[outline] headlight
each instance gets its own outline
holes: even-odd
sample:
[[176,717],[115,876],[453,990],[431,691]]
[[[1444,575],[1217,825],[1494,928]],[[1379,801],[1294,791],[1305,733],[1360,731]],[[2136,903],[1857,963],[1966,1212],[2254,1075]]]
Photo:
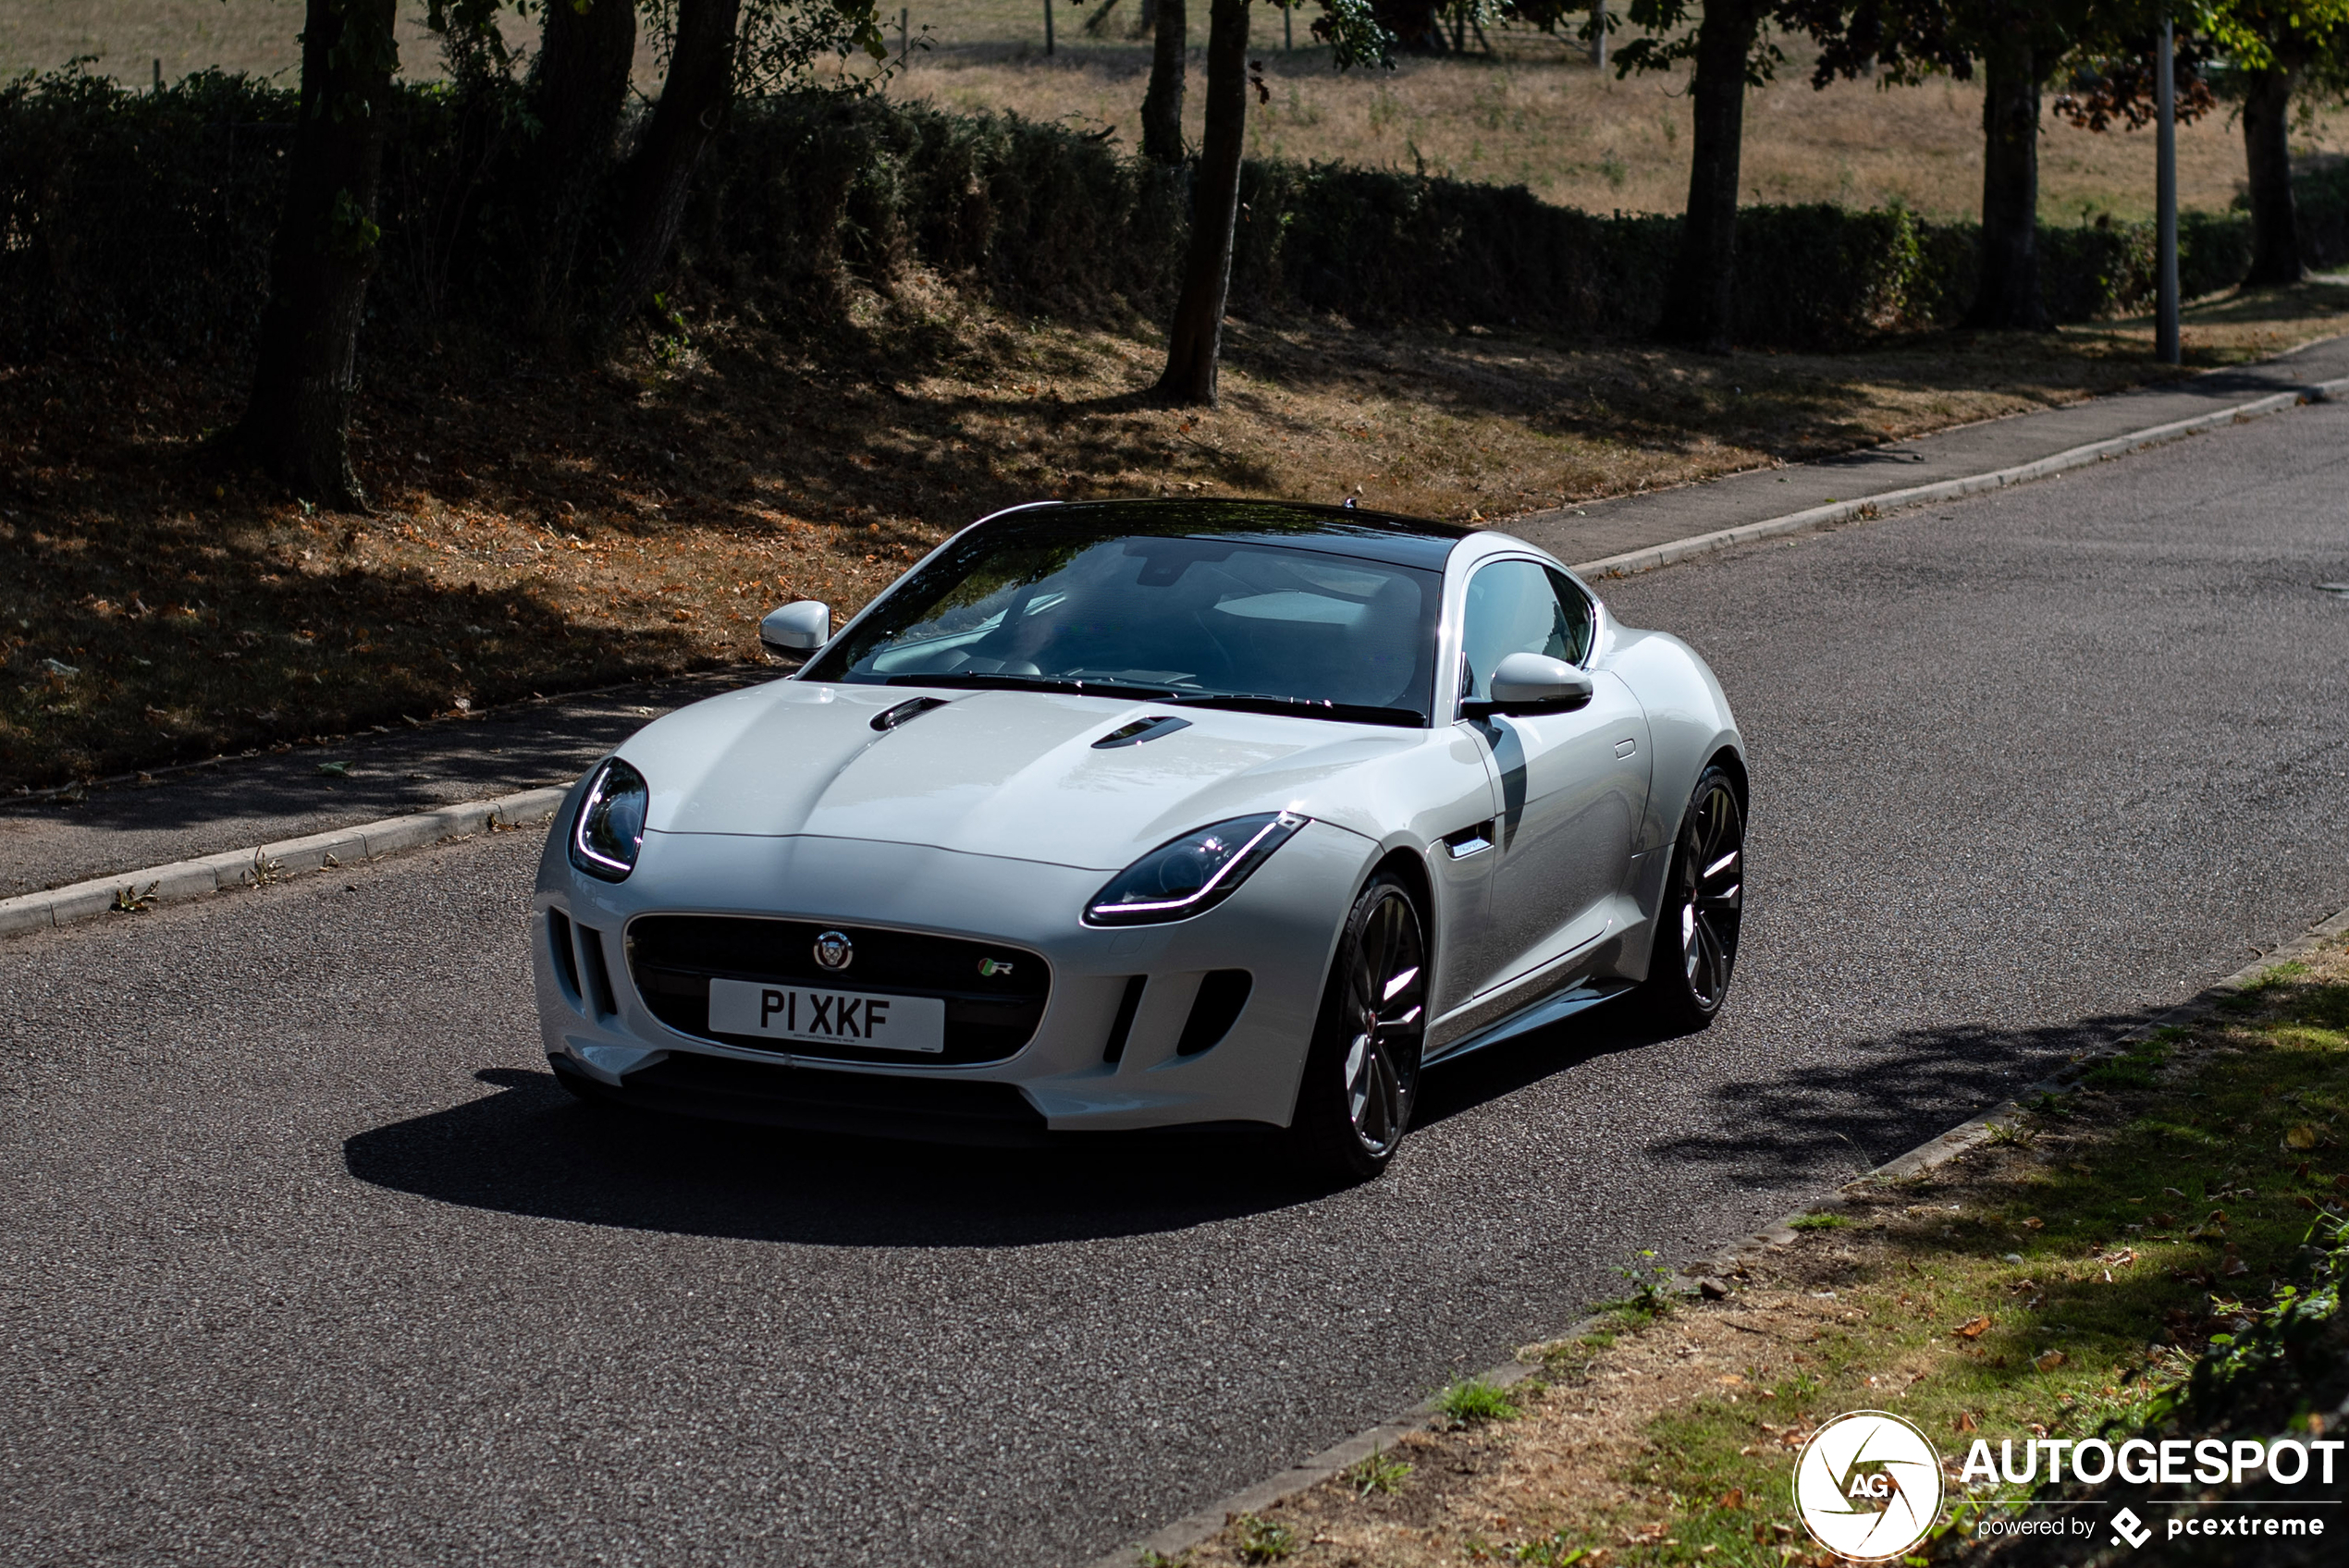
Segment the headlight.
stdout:
[[1083,918],[1088,925],[1122,925],[1170,922],[1200,913],[1223,900],[1310,819],[1284,812],[1236,818],[1195,831],[1154,850],[1113,878],[1090,901]]
[[616,758],[607,761],[592,778],[572,829],[570,857],[574,867],[587,875],[614,883],[625,879],[633,870],[641,846],[648,803],[648,788],[642,775],[627,763]]

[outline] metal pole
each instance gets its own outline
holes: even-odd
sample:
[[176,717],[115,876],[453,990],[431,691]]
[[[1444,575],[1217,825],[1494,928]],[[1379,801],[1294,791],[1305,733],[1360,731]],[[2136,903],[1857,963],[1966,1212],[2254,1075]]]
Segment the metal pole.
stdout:
[[2169,365],[2182,362],[2180,320],[2173,46],[2172,23],[2166,16],[2161,24],[2157,66],[2158,170],[2157,177],[2158,241],[2157,360]]
[[1045,52],[1048,57],[1053,55],[1055,52],[1054,23],[1052,9],[1052,0],[1043,0],[1044,7],[1045,37]]

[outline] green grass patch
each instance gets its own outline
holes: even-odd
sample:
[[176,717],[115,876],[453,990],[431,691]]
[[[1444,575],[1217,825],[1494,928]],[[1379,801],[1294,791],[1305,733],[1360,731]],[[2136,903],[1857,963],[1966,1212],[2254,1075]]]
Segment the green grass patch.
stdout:
[[1522,1412],[1508,1391],[1479,1377],[1457,1380],[1442,1390],[1436,1401],[1438,1411],[1451,1426],[1461,1427],[1516,1419]]
[[1848,1228],[1852,1223],[1848,1217],[1834,1213],[1817,1212],[1802,1215],[1789,1222],[1789,1229],[1799,1231],[1824,1231]]
[[[1984,1149],[1925,1179],[1863,1192],[1839,1220],[1840,1253],[1789,1259],[1816,1277],[1788,1283],[1789,1299],[1818,1298],[1813,1338],[1755,1341],[1755,1361],[1736,1388],[1703,1396],[1650,1424],[1648,1448],[1628,1480],[1668,1504],[1661,1538],[1640,1550],[1641,1560],[1777,1568],[1789,1545],[1808,1552],[1787,1485],[1795,1449],[1815,1423],[1850,1409],[1881,1408],[1912,1419],[1956,1463],[1976,1437],[2128,1435],[2171,1408],[2199,1360],[2225,1356],[2244,1324],[2286,1309],[2306,1287],[2311,1239],[2343,1207],[2349,1170],[2336,1121],[2349,1106],[2349,986],[2336,963],[2323,976],[2289,963],[2269,970],[2191,1044],[2174,1030],[2140,1043],[2088,1076],[2089,1092],[2039,1112],[2035,1145]],[[1976,1506],[2021,1499],[2031,1486],[1975,1482],[1968,1501]]]

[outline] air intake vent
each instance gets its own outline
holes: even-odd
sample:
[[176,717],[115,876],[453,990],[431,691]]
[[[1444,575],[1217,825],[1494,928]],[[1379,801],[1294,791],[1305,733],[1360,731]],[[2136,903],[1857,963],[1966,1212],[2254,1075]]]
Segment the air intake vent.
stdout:
[[1110,1032],[1103,1055],[1104,1062],[1115,1063],[1121,1060],[1147,984],[1147,976],[1137,975],[1128,977]]
[[1177,1045],[1177,1056],[1193,1056],[1210,1049],[1226,1035],[1241,1013],[1253,987],[1251,973],[1238,969],[1210,972],[1202,980]]
[[578,1004],[583,995],[573,947],[572,923],[561,911],[550,908],[547,913],[547,936],[549,955],[560,985],[569,999]]
[[610,1017],[619,1011],[605,960],[601,933],[583,925],[575,925],[581,974],[585,983],[583,992],[596,1017]]

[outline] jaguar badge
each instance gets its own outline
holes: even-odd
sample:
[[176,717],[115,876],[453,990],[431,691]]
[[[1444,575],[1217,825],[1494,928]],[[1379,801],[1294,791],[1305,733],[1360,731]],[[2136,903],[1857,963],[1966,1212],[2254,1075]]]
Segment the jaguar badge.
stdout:
[[989,957],[981,960],[977,968],[982,977],[993,977],[997,975],[1006,975],[1012,973],[1014,966],[1012,962]]
[[854,961],[854,944],[846,934],[837,930],[830,930],[818,935],[813,947],[813,955],[817,963],[825,970],[837,972],[847,969]]

